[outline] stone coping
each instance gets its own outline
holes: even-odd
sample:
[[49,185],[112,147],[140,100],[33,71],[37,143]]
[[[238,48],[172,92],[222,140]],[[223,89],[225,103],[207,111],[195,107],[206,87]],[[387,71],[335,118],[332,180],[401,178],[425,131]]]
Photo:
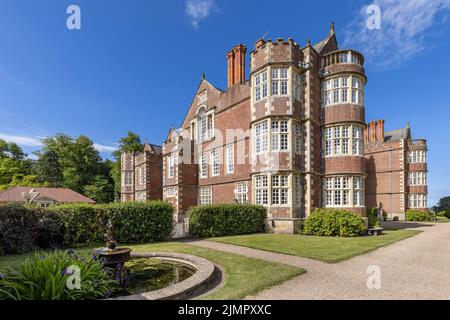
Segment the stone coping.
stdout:
[[113,300],[167,300],[186,299],[196,290],[204,286],[206,286],[213,280],[215,268],[214,264],[203,258],[187,254],[159,252],[152,253],[133,253],[131,258],[149,258],[172,261],[186,264],[197,270],[191,277],[181,282],[162,289],[134,295],[119,297]]

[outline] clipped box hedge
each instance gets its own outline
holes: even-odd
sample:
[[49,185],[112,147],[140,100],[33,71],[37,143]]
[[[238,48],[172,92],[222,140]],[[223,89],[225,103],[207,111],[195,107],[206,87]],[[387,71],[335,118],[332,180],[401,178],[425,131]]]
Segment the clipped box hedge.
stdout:
[[367,230],[364,220],[359,216],[353,213],[344,210],[330,209],[317,209],[305,220],[303,232],[307,235],[337,237],[355,237],[364,235]]
[[194,207],[189,210],[189,230],[190,236],[204,238],[236,235],[258,233],[264,232],[266,228],[267,209],[261,206],[252,205],[226,204],[221,205],[213,205]]

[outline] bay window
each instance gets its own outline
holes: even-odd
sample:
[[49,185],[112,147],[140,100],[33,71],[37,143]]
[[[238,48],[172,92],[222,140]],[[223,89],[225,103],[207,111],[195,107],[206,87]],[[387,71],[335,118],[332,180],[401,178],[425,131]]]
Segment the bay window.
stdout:
[[364,146],[363,127],[359,125],[339,125],[325,128],[325,152],[324,152],[327,157],[333,156],[337,156],[356,155],[362,156],[364,152]]
[[350,103],[362,105],[364,104],[363,98],[364,94],[363,95],[364,88],[363,81],[360,77],[354,76],[346,75],[332,78],[325,81],[323,85],[323,106],[327,106],[340,103]]
[[324,185],[324,203],[326,207],[357,207],[364,206],[364,178],[360,176],[334,176],[332,177],[326,177]]
[[427,195],[425,194],[410,194],[409,197],[409,204],[410,208],[415,209],[423,209],[427,208]]
[[414,172],[409,172],[409,185],[412,186],[426,186],[427,184],[427,173],[422,171],[418,171]]
[[255,101],[257,102],[267,97],[268,96],[268,92],[267,81],[268,81],[267,70],[265,70],[254,76],[256,77],[254,79],[255,97]]
[[422,150],[415,150],[409,152],[409,163],[426,163],[426,151]]
[[288,203],[289,186],[288,177],[287,175],[276,175],[272,176],[272,205],[287,205]]
[[272,71],[272,85],[271,89],[272,89],[271,95],[281,95],[283,96],[288,95],[288,68],[273,68]]
[[266,175],[255,176],[255,203],[258,205],[268,205],[269,201],[268,193],[269,191],[268,176]]

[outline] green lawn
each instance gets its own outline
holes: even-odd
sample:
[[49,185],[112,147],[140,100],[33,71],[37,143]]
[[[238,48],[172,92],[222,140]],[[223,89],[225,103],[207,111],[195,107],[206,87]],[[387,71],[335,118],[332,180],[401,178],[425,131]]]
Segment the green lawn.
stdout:
[[[138,246],[129,246],[136,252],[175,252],[191,254],[203,257],[218,265],[222,266],[225,271],[225,282],[223,286],[215,291],[211,294],[201,298],[203,299],[218,300],[235,300],[245,298],[246,296],[253,295],[267,288],[278,284],[288,280],[305,272],[303,269],[293,267],[277,263],[273,263],[228,253],[221,252],[213,250],[200,248],[186,244],[173,242],[162,243]],[[7,265],[14,266],[20,264],[28,255],[18,255],[16,256],[0,256],[0,270]],[[92,249],[85,248],[75,250],[80,254],[89,255]]]
[[319,260],[330,263],[336,263],[354,257],[407,238],[417,235],[421,231],[409,230],[397,230],[393,231],[385,231],[384,236],[370,237],[344,238],[323,237],[290,235],[268,234],[215,238],[210,240],[217,242],[243,246],[262,250],[303,257]]

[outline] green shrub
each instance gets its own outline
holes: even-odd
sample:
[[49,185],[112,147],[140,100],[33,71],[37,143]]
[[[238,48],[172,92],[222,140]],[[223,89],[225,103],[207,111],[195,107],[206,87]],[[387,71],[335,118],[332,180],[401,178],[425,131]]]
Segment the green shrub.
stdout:
[[251,205],[225,204],[223,205],[212,205],[195,207],[189,210],[189,232],[191,236],[204,238],[256,233],[264,232],[267,216],[267,209],[261,206]]
[[316,209],[306,220],[304,226],[304,233],[308,235],[323,236],[355,237],[363,235],[366,231],[365,221],[359,216],[350,212],[342,210],[326,209]]
[[449,209],[445,212],[444,216],[448,219],[450,219],[450,209]]
[[33,249],[38,230],[38,219],[33,210],[17,205],[10,205],[6,206],[0,206],[0,254],[18,254],[26,252]]
[[380,226],[380,222],[378,219],[378,208],[367,209],[368,221],[369,227],[378,227]]
[[140,244],[149,242],[166,240],[170,238],[173,230],[173,208],[171,204],[157,201],[145,203],[135,203],[113,204],[105,206],[106,210],[106,215],[111,218],[115,233],[116,239],[119,243],[134,244]]
[[[445,217],[447,212],[448,211],[443,210],[445,211],[441,211],[435,214],[439,217]],[[450,211],[449,212],[450,214]]]
[[90,246],[104,241],[105,226],[107,221],[105,213],[105,206],[101,205],[83,204],[65,204],[52,207],[48,209],[48,212],[52,213],[61,227],[61,230],[64,235],[64,247],[76,245]]
[[114,229],[114,234],[118,242],[124,244],[137,244],[170,239],[173,227],[173,207],[167,203],[156,201],[155,202],[139,203],[121,203],[104,205],[86,204],[77,204],[56,206],[49,209],[57,218],[62,228],[65,246],[89,246],[95,244],[104,242],[105,226],[108,220],[111,219]]
[[432,220],[432,216],[427,212],[418,211],[412,210],[408,210],[406,213],[406,221],[430,221]]
[[[81,258],[61,252],[57,252],[48,254],[37,253],[31,258],[26,259],[22,266],[16,269],[9,268],[0,278],[0,300],[89,300],[103,298],[115,287],[114,282],[105,272],[101,263],[90,259]],[[70,269],[73,265],[80,269],[80,289],[69,289],[68,282],[73,283],[69,277],[74,273],[74,269]]]

